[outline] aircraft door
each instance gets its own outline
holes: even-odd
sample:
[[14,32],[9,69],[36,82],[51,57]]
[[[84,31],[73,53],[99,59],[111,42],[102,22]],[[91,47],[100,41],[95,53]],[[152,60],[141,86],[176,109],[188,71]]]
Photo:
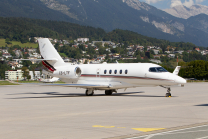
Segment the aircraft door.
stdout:
[[99,78],[100,76],[100,71],[102,70],[98,69],[97,69],[96,73],[96,77]]

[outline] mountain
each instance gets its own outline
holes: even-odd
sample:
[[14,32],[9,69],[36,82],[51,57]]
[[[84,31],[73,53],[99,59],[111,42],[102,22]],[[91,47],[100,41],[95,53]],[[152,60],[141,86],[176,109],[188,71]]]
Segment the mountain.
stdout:
[[36,19],[25,18],[13,17],[0,17],[0,38],[3,38],[10,41],[20,41],[23,43],[28,42],[30,37],[40,36],[45,37],[60,39],[74,40],[80,37],[84,37],[83,38],[87,37],[91,40],[89,41],[101,40],[108,41],[112,41],[116,43],[123,43],[125,48],[131,44],[139,44],[145,46],[151,45],[152,46],[162,46],[166,47],[169,45],[174,47],[178,47],[183,49],[188,50],[192,49],[197,46],[191,43],[177,42],[170,42],[166,40],[164,40],[148,37],[131,31],[125,30],[116,29],[110,32],[105,32],[103,29],[90,27],[88,26],[82,26],[77,24],[66,22],[55,21]]
[[43,19],[61,21],[66,21],[76,23],[81,23],[76,20],[70,18],[66,15],[61,12],[57,11],[55,11],[49,8],[39,0],[1,0],[0,3],[0,16],[3,17],[23,17],[39,19]]
[[65,21],[90,26],[102,28],[106,31],[111,31],[115,29],[120,29],[133,31],[146,36],[177,42],[183,41],[186,42],[191,42],[199,46],[206,46],[208,43],[208,36],[207,32],[203,30],[189,24],[187,20],[175,17],[165,12],[138,0],[29,0],[1,0],[0,5],[0,16],[9,17],[13,16],[18,17],[25,17],[41,19],[52,20]]
[[196,28],[194,29],[200,30],[206,33],[208,33],[208,15],[203,14],[199,14],[199,15],[194,16],[187,19],[186,26],[192,28]]
[[176,17],[183,18],[183,19],[187,19],[192,16],[195,16],[201,14],[207,14],[208,16],[208,6],[197,4],[198,5],[193,5],[189,8],[185,6],[181,5],[176,6],[170,9],[165,9],[164,11]]
[[46,37],[61,39],[68,39],[72,40],[76,39],[80,37],[88,37],[92,40],[98,40],[106,35],[106,33],[103,29],[90,27],[88,26],[82,26],[77,24],[66,22],[36,19],[11,17],[0,17],[0,38],[3,38],[11,40],[20,41],[23,43],[28,41],[30,37],[38,37],[36,36],[42,37]]

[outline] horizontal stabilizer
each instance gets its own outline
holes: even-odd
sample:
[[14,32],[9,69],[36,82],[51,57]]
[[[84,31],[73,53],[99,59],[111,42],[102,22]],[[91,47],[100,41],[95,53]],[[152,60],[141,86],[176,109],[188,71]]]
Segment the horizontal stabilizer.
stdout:
[[51,58],[49,59],[12,59],[14,60],[18,60],[19,61],[24,60],[27,61],[25,60],[32,61],[45,61],[43,60],[50,61],[57,61],[59,60],[55,58]]

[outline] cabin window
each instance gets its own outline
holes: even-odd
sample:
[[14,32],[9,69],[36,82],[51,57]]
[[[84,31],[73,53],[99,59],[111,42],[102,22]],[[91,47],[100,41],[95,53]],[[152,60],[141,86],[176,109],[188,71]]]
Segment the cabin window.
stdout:
[[109,74],[113,73],[112,72],[112,70],[109,70]]
[[122,74],[122,70],[120,70],[120,74]]
[[114,74],[117,74],[117,70],[116,71],[115,69]]
[[125,74],[129,73],[128,72],[128,70],[125,70]]
[[108,73],[107,72],[107,70],[104,70],[104,74]]

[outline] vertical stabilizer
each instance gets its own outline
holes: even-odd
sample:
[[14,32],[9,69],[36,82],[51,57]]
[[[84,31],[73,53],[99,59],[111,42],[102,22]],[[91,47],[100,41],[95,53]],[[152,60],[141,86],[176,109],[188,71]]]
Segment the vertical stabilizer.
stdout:
[[178,75],[179,71],[181,67],[182,66],[177,66],[173,72],[173,74]]
[[43,65],[51,71],[54,71],[56,68],[57,67],[63,66],[65,62],[63,60],[48,38],[41,38],[43,39],[38,39],[39,47],[42,58],[46,60],[42,61]]

